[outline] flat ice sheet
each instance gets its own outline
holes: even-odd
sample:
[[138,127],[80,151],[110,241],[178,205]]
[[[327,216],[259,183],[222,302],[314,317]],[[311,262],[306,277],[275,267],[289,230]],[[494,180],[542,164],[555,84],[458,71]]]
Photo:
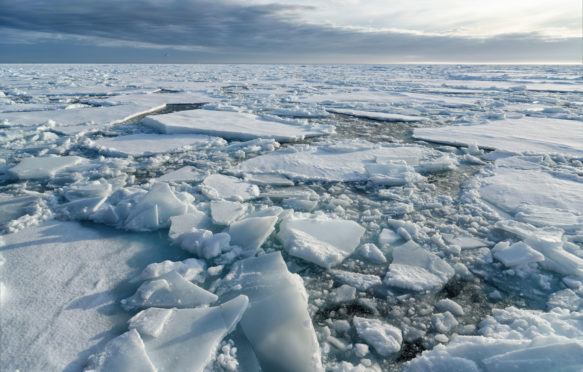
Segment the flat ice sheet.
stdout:
[[424,161],[439,157],[441,153],[426,147],[403,145],[374,145],[368,142],[360,141],[342,143],[317,146],[313,145],[281,150],[245,161],[232,169],[235,173],[244,174],[277,174],[285,176],[291,179],[324,181],[345,181],[350,182],[367,180],[375,176],[384,175],[390,175],[401,180],[401,184],[406,184],[408,179],[413,180],[417,179],[414,169],[408,166],[417,166]]
[[535,118],[528,117],[519,119],[508,119],[497,121],[482,125],[460,126],[452,126],[436,128],[414,128],[414,138],[440,143],[465,146],[476,144],[481,147],[502,150],[517,153],[533,153],[560,154],[577,158],[583,158],[583,122],[578,121],[543,118]]
[[90,142],[90,146],[95,148],[102,152],[115,154],[119,154],[137,156],[142,156],[161,153],[165,153],[185,151],[195,148],[203,148],[208,146],[225,144],[225,141],[217,137],[213,137],[202,135],[184,135],[136,134],[135,135],[121,136],[110,138],[102,138]]
[[381,121],[400,122],[415,122],[427,120],[425,118],[418,116],[403,115],[399,114],[381,112],[377,112],[358,110],[345,109],[327,108],[326,110],[329,112],[345,115],[364,118]]
[[2,351],[0,370],[43,371],[78,371],[82,369],[89,355],[102,348],[102,344],[118,334],[129,317],[119,306],[119,300],[132,294],[137,285],[127,283],[127,279],[137,273],[152,261],[168,258],[169,249],[164,239],[155,234],[135,234],[104,228],[95,229],[83,227],[79,223],[49,221],[40,226],[30,228],[14,234],[3,236],[4,243],[0,248],[6,264],[0,267],[1,280],[3,284],[0,343]]
[[262,120],[253,114],[223,111],[201,110],[189,110],[169,114],[150,116],[143,120],[143,124],[164,133],[170,134],[189,133],[196,133],[217,136],[230,140],[249,140],[257,138],[270,138],[280,142],[290,142],[302,140],[306,138],[326,135],[327,131],[306,126],[286,124],[273,121]]

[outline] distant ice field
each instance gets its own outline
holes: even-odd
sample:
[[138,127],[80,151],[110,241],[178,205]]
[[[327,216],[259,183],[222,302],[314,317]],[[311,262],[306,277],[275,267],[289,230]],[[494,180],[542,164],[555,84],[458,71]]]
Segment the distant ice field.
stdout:
[[583,79],[580,66],[405,65],[0,65],[0,371],[335,371],[583,371]]

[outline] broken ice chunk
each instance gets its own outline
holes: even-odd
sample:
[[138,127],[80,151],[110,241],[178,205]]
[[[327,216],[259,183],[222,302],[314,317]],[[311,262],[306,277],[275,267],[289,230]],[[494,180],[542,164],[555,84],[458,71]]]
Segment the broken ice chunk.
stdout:
[[165,323],[173,313],[174,309],[154,308],[150,308],[137,314],[128,321],[130,329],[136,329],[141,335],[154,337],[158,337],[162,331]]
[[394,230],[384,228],[381,232],[378,238],[378,242],[381,247],[384,247],[392,244],[402,239],[401,235],[393,231]]
[[374,263],[381,264],[386,262],[387,260],[382,251],[373,243],[368,243],[361,246],[358,251],[361,256]]
[[365,291],[375,286],[383,285],[382,284],[381,278],[375,275],[362,274],[340,270],[333,270],[329,270],[329,271],[335,279],[345,284],[347,284],[361,291]]
[[24,180],[31,179],[43,179],[52,178],[61,173],[70,170],[76,166],[81,164],[87,160],[77,156],[57,156],[55,157],[40,157],[26,158],[21,160],[19,164],[9,169],[9,173],[16,178]]
[[439,311],[443,311],[443,312],[447,311],[457,316],[463,316],[464,312],[463,308],[459,304],[454,301],[450,299],[442,299],[437,303],[436,307]]
[[106,344],[104,351],[90,357],[87,367],[84,372],[158,372],[157,368],[153,365],[146,352],[142,339],[136,330],[132,329],[131,330],[115,338]]
[[171,225],[169,231],[169,238],[180,244],[180,238],[183,234],[191,232],[197,229],[204,229],[210,226],[210,220],[206,214],[197,210],[195,210],[190,213],[171,217],[170,218]]
[[186,166],[167,173],[157,178],[158,181],[165,182],[199,182],[203,180],[205,175],[202,171],[192,166]]
[[344,284],[339,287],[334,289],[331,293],[331,299],[332,303],[337,304],[348,303],[356,300],[356,288],[345,284]]
[[249,254],[254,252],[261,247],[261,246],[273,231],[278,218],[277,216],[266,216],[264,217],[253,217],[244,219],[231,224],[229,231],[232,244],[239,246],[245,250]]
[[374,348],[380,355],[385,357],[400,351],[402,342],[403,340],[401,330],[391,325],[376,319],[368,319],[355,316],[353,319],[353,323],[358,334],[366,343]]
[[308,300],[301,278],[289,272],[280,252],[276,252],[237,262],[216,291],[222,298],[242,294],[249,296],[250,305],[240,324],[245,335],[251,344],[263,371],[279,371],[288,372],[297,371],[308,372],[323,371],[319,346],[311,320],[307,310]]
[[168,308],[172,307],[183,308],[190,308],[209,304],[215,302],[219,297],[201,288],[189,281],[185,279],[174,270],[169,273],[162,275],[157,279],[142,284],[133,296],[121,301],[123,307],[128,311],[136,308],[153,307],[157,307]]
[[356,249],[360,242],[360,239],[364,233],[365,229],[353,221],[338,219],[332,219],[325,216],[308,217],[296,216],[291,216],[281,222],[278,237],[286,250],[290,254],[316,264],[325,268],[329,268],[340,263]]
[[406,243],[393,249],[393,259],[383,283],[389,286],[417,291],[422,291],[442,288],[453,276],[455,271],[447,262],[412,241]]
[[[239,296],[217,307],[189,309],[174,309],[168,318],[159,317],[162,326],[156,337],[142,333],[146,352],[157,371],[161,372],[182,371],[195,371],[202,372],[215,355],[222,338],[233,330],[247,309],[250,300],[245,296]],[[153,323],[148,325],[148,330],[157,329]],[[147,309],[148,315],[143,317],[149,317],[153,309]],[[144,329],[141,327],[135,327],[139,331]]]
[[210,199],[216,200],[219,199],[224,199],[238,201],[244,201],[256,198],[259,196],[259,188],[255,185],[243,181],[239,178],[217,174],[213,174],[205,178],[201,186],[201,191]]
[[440,333],[449,333],[452,329],[458,325],[458,323],[454,316],[449,311],[445,311],[447,312],[432,315],[432,319],[431,317],[433,327]]
[[494,257],[501,261],[505,266],[510,267],[528,264],[529,263],[544,261],[544,255],[530,247],[529,245],[523,242],[518,242],[511,245],[506,242],[500,242],[492,250]]
[[157,183],[152,186],[148,192],[131,210],[125,222],[125,228],[137,231],[150,231],[169,226],[171,217],[187,213],[190,209],[188,204],[178,199],[166,183]]
[[215,224],[220,225],[229,225],[235,221],[247,211],[247,205],[236,202],[231,202],[222,200],[218,201],[212,200],[210,206],[211,216]]

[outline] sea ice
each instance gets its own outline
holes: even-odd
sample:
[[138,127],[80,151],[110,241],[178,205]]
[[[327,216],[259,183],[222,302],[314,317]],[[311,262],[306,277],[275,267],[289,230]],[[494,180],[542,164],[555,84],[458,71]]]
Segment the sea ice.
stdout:
[[494,121],[488,124],[480,125],[450,126],[438,128],[414,128],[414,137],[419,139],[446,144],[468,146],[474,144],[486,148],[508,151],[514,153],[530,153],[561,154],[576,158],[583,158],[583,124],[579,121],[529,117],[518,119],[509,119]]
[[510,267],[528,264],[529,263],[544,261],[544,255],[530,247],[529,245],[523,242],[518,242],[510,245],[506,242],[499,242],[492,250],[494,257],[501,261],[505,266]]
[[235,177],[218,174],[213,174],[205,178],[201,185],[201,191],[210,199],[224,199],[238,201],[244,201],[256,198],[259,196],[259,188],[255,185],[250,184],[241,180],[241,179]]
[[480,322],[477,336],[457,336],[446,346],[438,346],[430,351],[426,351],[408,364],[405,370],[409,372],[416,371],[443,371],[447,370],[480,371],[513,371],[525,369],[532,371],[544,371],[553,370],[576,371],[583,365],[583,329],[580,324],[582,314],[559,308],[546,312],[509,307],[505,309],[493,309],[493,315]]
[[382,285],[381,279],[378,275],[363,274],[340,270],[329,270],[330,274],[338,281],[356,288],[361,291],[365,291],[373,287]]
[[[389,144],[377,145],[364,141],[349,142],[320,145],[297,146],[247,160],[232,169],[236,173],[245,175],[254,174],[280,174],[292,179],[322,181],[343,181],[348,182],[372,180],[380,184],[399,185],[417,182],[423,178],[415,170],[421,171],[434,161],[443,159],[444,155],[430,148],[411,145],[393,145]],[[455,161],[449,158],[442,163],[440,171],[454,169]]]
[[15,166],[9,169],[10,174],[19,179],[26,180],[47,179],[71,170],[87,161],[86,159],[76,156],[56,156],[52,157],[38,157],[26,158],[22,160]]
[[[92,362],[97,364],[95,371],[108,371],[107,366],[122,368],[119,370],[139,371],[141,366],[152,364],[155,371],[163,372],[178,371],[191,371],[202,372],[213,359],[222,339],[233,330],[247,309],[249,302],[247,296],[239,296],[219,306],[207,308],[165,310],[156,308],[151,308],[143,311],[130,320],[131,331],[113,340],[107,345],[104,354],[91,357]],[[133,359],[124,354],[123,350],[137,350],[136,346],[129,347],[128,343],[137,344],[137,339],[142,339],[144,347],[139,349],[140,353],[132,352]],[[125,362],[117,366],[116,362]],[[128,333],[133,336],[128,337]]]
[[249,309],[245,312],[240,324],[243,331],[250,343],[263,371],[323,371],[319,346],[311,320],[307,311],[308,299],[301,277],[289,273],[279,251],[254,258],[249,258],[235,263],[231,271],[224,279],[216,293],[222,298],[228,298],[241,294],[248,295],[250,304]]
[[171,308],[191,308],[203,305],[208,305],[218,300],[217,296],[199,287],[186,279],[175,271],[171,271],[153,280],[143,283],[134,295],[121,301],[122,306],[128,311],[138,308],[154,307]]
[[233,202],[221,200],[217,201],[213,200],[210,205],[210,210],[212,219],[215,224],[222,225],[229,225],[239,218],[247,211],[248,207],[244,204]]
[[158,181],[165,182],[199,182],[204,179],[206,174],[200,170],[195,167],[191,166],[186,166],[167,173],[157,178]]
[[339,219],[334,219],[324,216],[317,216],[307,217],[298,215],[288,217],[281,222],[278,236],[286,251],[290,254],[316,264],[325,268],[329,268],[340,263],[356,249],[365,230],[357,222]]
[[400,351],[402,342],[403,340],[401,330],[389,324],[383,322],[377,319],[369,319],[356,316],[353,319],[353,323],[358,334],[364,341],[375,349],[378,354],[385,357]]
[[413,241],[408,241],[407,243],[393,248],[393,259],[383,283],[389,286],[416,291],[424,291],[443,287],[454,275],[454,270],[448,263],[431,252],[423,248]]
[[375,120],[381,121],[400,122],[417,122],[426,120],[425,118],[417,116],[413,116],[390,113],[378,112],[374,112],[368,111],[347,109],[327,108],[326,110],[329,112],[358,117]]
[[240,246],[247,254],[251,254],[261,247],[261,246],[273,231],[278,220],[278,216],[266,216],[262,217],[250,217],[235,222],[231,224],[228,232],[231,237],[231,241],[233,245]]
[[90,140],[88,146],[96,149],[104,154],[121,155],[144,156],[162,153],[168,153],[199,149],[212,146],[223,146],[226,142],[220,138],[201,135],[171,135],[149,134],[133,134],[135,135],[120,136],[111,138],[105,137],[94,141]]
[[249,140],[257,138],[272,138],[279,142],[290,142],[299,141],[309,137],[314,137],[326,135],[332,130],[328,127],[322,128],[285,124],[279,122],[262,120],[255,115],[237,112],[205,110],[192,110],[148,117],[143,120],[143,124],[167,134],[195,133],[221,137],[230,140]]
[[0,340],[2,370],[42,371],[51,370],[81,370],[88,356],[96,351],[97,345],[112,338],[128,317],[119,306],[120,294],[132,289],[126,283],[127,279],[153,261],[162,259],[172,253],[164,239],[154,234],[145,233],[137,234],[113,230],[109,228],[84,227],[75,222],[48,221],[39,226],[27,228],[17,233],[2,236],[2,254],[7,263],[2,268],[3,295],[0,325],[2,330]]

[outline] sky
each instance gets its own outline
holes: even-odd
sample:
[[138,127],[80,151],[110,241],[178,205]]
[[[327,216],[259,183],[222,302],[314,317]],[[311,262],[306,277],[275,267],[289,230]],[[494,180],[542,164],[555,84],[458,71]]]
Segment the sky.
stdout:
[[577,0],[325,0],[0,0],[0,63],[40,62],[99,63],[436,63],[582,63],[583,43],[583,1]]

